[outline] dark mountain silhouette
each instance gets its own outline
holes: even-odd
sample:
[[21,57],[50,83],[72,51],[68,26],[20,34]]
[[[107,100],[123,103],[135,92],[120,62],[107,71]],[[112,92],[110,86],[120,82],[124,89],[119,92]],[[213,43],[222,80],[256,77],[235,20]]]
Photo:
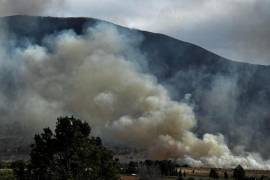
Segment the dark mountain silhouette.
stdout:
[[[194,106],[198,121],[198,125],[195,130],[199,135],[206,132],[215,133],[219,132],[225,135],[231,145],[245,145],[249,151],[258,151],[267,156],[269,155],[270,145],[270,134],[269,130],[270,126],[270,66],[256,65],[237,62],[227,59],[212,53],[198,46],[169,37],[165,35],[131,29],[116,25],[113,25],[121,31],[133,34],[134,33],[142,34],[143,39],[138,48],[145,55],[147,63],[146,71],[154,75],[171,93],[172,98],[180,101],[191,95],[190,101]],[[6,25],[9,38],[17,39],[19,43],[26,39],[34,43],[40,44],[45,36],[52,34],[56,34],[61,31],[70,29],[74,31],[78,34],[82,34],[88,26],[93,26],[99,22],[108,23],[108,22],[90,18],[63,18],[41,17],[17,16],[3,17],[2,19]]]

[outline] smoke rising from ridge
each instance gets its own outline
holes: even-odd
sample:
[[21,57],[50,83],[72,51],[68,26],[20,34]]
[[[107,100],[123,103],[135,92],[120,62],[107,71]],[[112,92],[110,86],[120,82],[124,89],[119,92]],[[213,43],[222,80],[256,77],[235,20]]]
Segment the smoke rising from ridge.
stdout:
[[[66,114],[73,114],[84,120],[88,121],[94,128],[96,134],[102,136],[109,145],[123,145],[127,147],[144,149],[147,157],[157,159],[177,159],[195,165],[209,165],[219,167],[230,167],[240,164],[248,168],[270,169],[270,163],[262,159],[259,154],[243,152],[239,155],[234,155],[226,145],[223,135],[204,134],[202,138],[197,137],[192,131],[196,124],[196,118],[193,112],[192,106],[185,102],[180,102],[173,101],[165,88],[152,76],[144,72],[140,59],[144,58],[137,47],[143,37],[138,34],[136,38],[127,37],[127,34],[121,33],[115,28],[111,26],[101,24],[93,28],[88,29],[84,35],[77,35],[71,31],[67,31],[45,38],[42,46],[33,44],[29,44],[26,48],[14,48],[13,44],[3,38],[1,40],[2,50],[0,54],[1,72],[5,75],[5,79],[0,79],[1,83],[5,82],[6,86],[2,86],[0,90],[0,110],[3,114],[2,128],[9,123],[19,123],[23,128],[23,135],[28,136],[44,127],[54,125],[56,116]],[[16,89],[13,95],[8,89]]]

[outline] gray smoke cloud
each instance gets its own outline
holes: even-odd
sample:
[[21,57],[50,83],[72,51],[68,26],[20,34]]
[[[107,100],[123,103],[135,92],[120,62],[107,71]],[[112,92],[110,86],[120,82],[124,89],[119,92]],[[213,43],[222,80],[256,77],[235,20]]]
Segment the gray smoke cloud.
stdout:
[[44,15],[53,13],[53,14],[57,15],[57,10],[59,7],[63,8],[64,2],[64,0],[0,0],[0,16],[4,16],[17,15],[17,14],[22,15]]
[[[0,87],[0,103],[2,135],[10,135],[8,128],[10,124],[17,124],[22,131],[13,132],[25,137],[30,137],[36,132],[47,126],[53,127],[57,116],[67,114],[73,114],[84,120],[88,121],[95,131],[94,133],[102,137],[108,145],[119,145],[131,148],[138,148],[144,150],[146,157],[156,159],[176,159],[196,166],[205,165],[219,167],[232,167],[240,163],[247,168],[270,169],[270,161],[264,161],[258,153],[239,152],[237,156],[229,149],[222,134],[204,134],[200,139],[193,131],[197,124],[192,105],[187,103],[188,97],[181,102],[177,102],[171,99],[168,92],[155,78],[144,71],[146,65],[141,63],[144,57],[139,51],[138,46],[143,37],[139,34],[131,36],[129,34],[121,33],[113,26],[100,24],[93,28],[88,29],[84,35],[77,35],[72,31],[66,31],[54,36],[49,36],[43,40],[43,45],[29,44],[25,48],[15,47],[13,42],[1,36],[0,71],[4,75],[0,82],[5,85]],[[234,83],[227,83],[231,87],[235,87]],[[225,99],[217,95],[220,102]],[[208,102],[214,106],[216,102]],[[15,89],[15,92],[10,92],[10,89]],[[213,89],[213,94],[219,90]]]

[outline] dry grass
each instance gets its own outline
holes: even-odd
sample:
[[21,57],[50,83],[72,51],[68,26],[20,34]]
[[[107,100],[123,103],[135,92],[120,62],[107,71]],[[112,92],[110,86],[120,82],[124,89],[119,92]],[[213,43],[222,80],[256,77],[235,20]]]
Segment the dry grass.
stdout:
[[123,180],[138,180],[138,177],[134,176],[129,176],[123,175],[123,177],[122,175],[120,179]]
[[[186,177],[182,178],[185,180],[193,179],[194,180],[209,180],[209,173],[211,169],[212,168],[197,167],[199,168],[185,167],[181,167],[183,168],[178,168],[178,171],[180,171],[180,169],[183,174],[185,171]],[[259,179],[263,176],[267,177],[268,180],[270,177],[270,171],[266,170],[244,170],[246,171],[246,175],[250,177],[254,177],[258,179]],[[226,180],[224,178],[224,174],[226,171],[230,179],[232,179],[233,169],[224,169],[218,168],[216,169],[218,173],[220,178],[218,179],[222,180]],[[121,175],[121,180],[139,180],[139,178],[135,176],[131,176],[123,175],[122,177]],[[163,179],[166,180],[175,180],[178,178],[176,177],[167,177]]]
[[[211,168],[197,167],[191,168],[193,167],[181,167],[183,168],[178,168],[178,171],[182,170],[182,173],[185,172],[187,176],[200,177],[208,177]],[[263,176],[270,177],[270,171],[266,170],[245,170],[246,174],[246,176],[253,177],[261,178],[259,177]],[[229,177],[232,177],[233,171],[233,169],[224,169],[218,168],[216,169],[219,175],[219,177],[223,178],[224,177],[224,173],[227,172]]]

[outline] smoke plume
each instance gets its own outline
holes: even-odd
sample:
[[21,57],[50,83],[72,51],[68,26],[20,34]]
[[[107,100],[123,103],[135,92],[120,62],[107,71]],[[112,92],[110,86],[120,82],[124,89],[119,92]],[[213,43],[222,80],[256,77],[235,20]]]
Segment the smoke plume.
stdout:
[[155,78],[144,71],[146,65],[142,65],[143,56],[140,52],[138,45],[143,37],[139,34],[135,37],[128,37],[128,34],[121,33],[115,28],[108,25],[100,24],[95,27],[87,29],[84,35],[78,35],[71,31],[67,31],[46,37],[41,45],[29,44],[24,47],[16,47],[11,41],[1,38],[0,65],[1,81],[0,98],[0,109],[2,113],[1,124],[2,134],[8,133],[9,124],[17,124],[22,131],[16,133],[27,137],[47,126],[53,127],[57,116],[65,114],[72,114],[84,120],[88,121],[95,131],[94,133],[102,137],[108,145],[120,145],[125,147],[142,149],[148,158],[157,159],[174,159],[198,166],[205,165],[219,167],[232,167],[240,163],[247,168],[270,169],[270,162],[263,160],[259,154],[244,152],[234,155],[228,147],[222,134],[205,134],[200,138],[192,132],[196,125],[196,118],[192,107],[185,98],[182,102],[173,101],[165,88],[157,82]]

